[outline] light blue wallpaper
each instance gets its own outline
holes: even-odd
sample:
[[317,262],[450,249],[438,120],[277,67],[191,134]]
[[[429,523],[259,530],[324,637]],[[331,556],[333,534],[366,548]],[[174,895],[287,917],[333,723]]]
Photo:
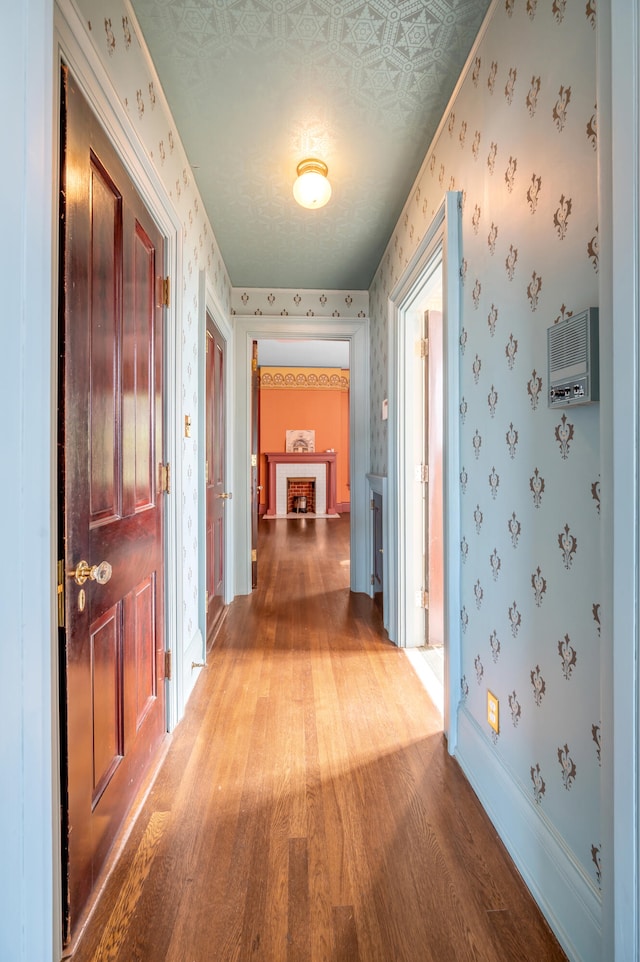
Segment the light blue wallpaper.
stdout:
[[[386,423],[375,417],[387,389],[387,299],[448,189],[462,191],[462,327],[459,344],[460,396],[454,399],[461,430],[461,623],[463,638],[462,710],[471,716],[512,778],[550,822],[596,888],[607,865],[600,838],[600,615],[599,406],[547,410],[546,327],[566,316],[597,304],[598,240],[596,172],[597,148],[594,4],[561,0],[501,0],[413,189],[370,289],[372,344],[372,471],[386,474]],[[496,736],[486,722],[486,689],[500,699],[501,731]]]

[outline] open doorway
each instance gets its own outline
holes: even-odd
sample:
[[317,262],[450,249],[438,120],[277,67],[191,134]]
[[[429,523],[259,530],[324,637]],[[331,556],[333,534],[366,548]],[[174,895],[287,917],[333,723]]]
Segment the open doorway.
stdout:
[[366,549],[367,497],[366,471],[369,463],[369,359],[368,317],[332,319],[303,318],[255,316],[237,316],[236,321],[236,348],[235,393],[238,430],[234,432],[235,449],[236,531],[236,594],[248,594],[251,590],[251,453],[251,365],[254,341],[282,340],[310,342],[342,341],[348,346],[349,385],[348,398],[349,444],[348,479],[350,546],[350,589],[361,593],[367,590],[367,553]]
[[[389,593],[390,637],[409,653],[411,649],[423,660],[418,648],[439,648],[435,628],[429,627],[428,612],[442,627],[443,637],[441,665],[436,668],[436,698],[443,711],[443,724],[451,753],[457,742],[457,711],[460,670],[459,485],[459,422],[451,402],[459,393],[458,349],[460,308],[460,194],[448,191],[412,260],[390,295],[391,335],[389,345],[389,465],[389,551],[385,553],[390,582],[396,589]],[[442,407],[438,413],[442,434],[435,465],[431,463],[434,444],[428,417],[435,412],[434,397]],[[432,357],[429,365],[421,356]]]
[[[297,339],[281,338],[260,338],[253,344],[252,401],[252,588],[259,586],[259,533],[264,533],[264,524],[291,522],[334,522],[350,514],[350,432],[349,399],[350,371],[349,342],[343,339]],[[330,523],[326,534],[330,538]]]
[[311,453],[336,454],[333,466],[335,488],[330,497],[316,497],[313,469],[302,471],[308,478],[298,480],[298,487],[306,486],[306,493],[289,493],[286,506],[288,514],[324,515],[328,506],[335,507],[338,514],[350,512],[350,469],[349,458],[350,436],[349,401],[350,380],[348,340],[294,340],[278,338],[257,341],[259,409],[258,443],[259,457],[260,516],[271,517],[269,503],[274,501],[274,492],[268,490],[268,469],[266,454],[276,452],[300,452],[312,464]]
[[414,622],[406,639],[407,653],[434,703],[442,715],[444,704],[444,652],[443,433],[443,273],[442,244],[438,242],[428,260],[419,282],[405,303],[405,352],[414,359],[409,363],[414,403],[407,419],[408,435],[407,454],[415,470],[406,479],[406,494],[414,521],[413,533],[407,539],[415,596]]

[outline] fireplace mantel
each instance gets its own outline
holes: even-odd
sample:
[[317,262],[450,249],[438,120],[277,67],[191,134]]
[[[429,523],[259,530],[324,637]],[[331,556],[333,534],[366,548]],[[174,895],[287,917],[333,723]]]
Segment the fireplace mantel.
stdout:
[[265,452],[268,472],[267,508],[266,515],[276,516],[276,470],[278,465],[282,464],[294,466],[299,465],[325,465],[326,473],[326,515],[337,515],[336,498],[336,452],[317,451],[308,453],[292,452]]

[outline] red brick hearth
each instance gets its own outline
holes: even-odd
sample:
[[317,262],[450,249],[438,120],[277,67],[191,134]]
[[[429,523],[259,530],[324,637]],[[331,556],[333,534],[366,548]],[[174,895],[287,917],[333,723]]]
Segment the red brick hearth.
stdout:
[[287,479],[287,513],[292,513],[299,512],[299,503],[297,499],[304,497],[306,500],[306,508],[304,513],[315,513],[315,480],[310,478],[298,478],[292,477]]

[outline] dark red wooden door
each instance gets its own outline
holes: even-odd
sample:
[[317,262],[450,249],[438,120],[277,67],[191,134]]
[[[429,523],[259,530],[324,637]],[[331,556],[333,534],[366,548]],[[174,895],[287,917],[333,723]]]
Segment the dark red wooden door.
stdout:
[[225,411],[224,398],[225,382],[224,343],[208,314],[207,316],[206,345],[206,491],[207,561],[206,568],[207,590],[207,637],[211,638],[220,619],[224,606],[224,582],[225,578],[224,563],[225,517],[228,493],[224,491],[225,471]]
[[[60,461],[66,597],[63,648],[63,790],[66,802],[66,875],[68,898],[67,937],[87,902],[116,835],[166,732],[164,678],[164,567],[162,494],[158,491],[158,464],[162,459],[163,313],[158,294],[164,247],[160,233],[71,75],[63,76],[61,160],[61,280]],[[80,561],[92,566],[106,561],[112,572],[110,580],[100,583],[110,570],[106,567],[81,584]]]

